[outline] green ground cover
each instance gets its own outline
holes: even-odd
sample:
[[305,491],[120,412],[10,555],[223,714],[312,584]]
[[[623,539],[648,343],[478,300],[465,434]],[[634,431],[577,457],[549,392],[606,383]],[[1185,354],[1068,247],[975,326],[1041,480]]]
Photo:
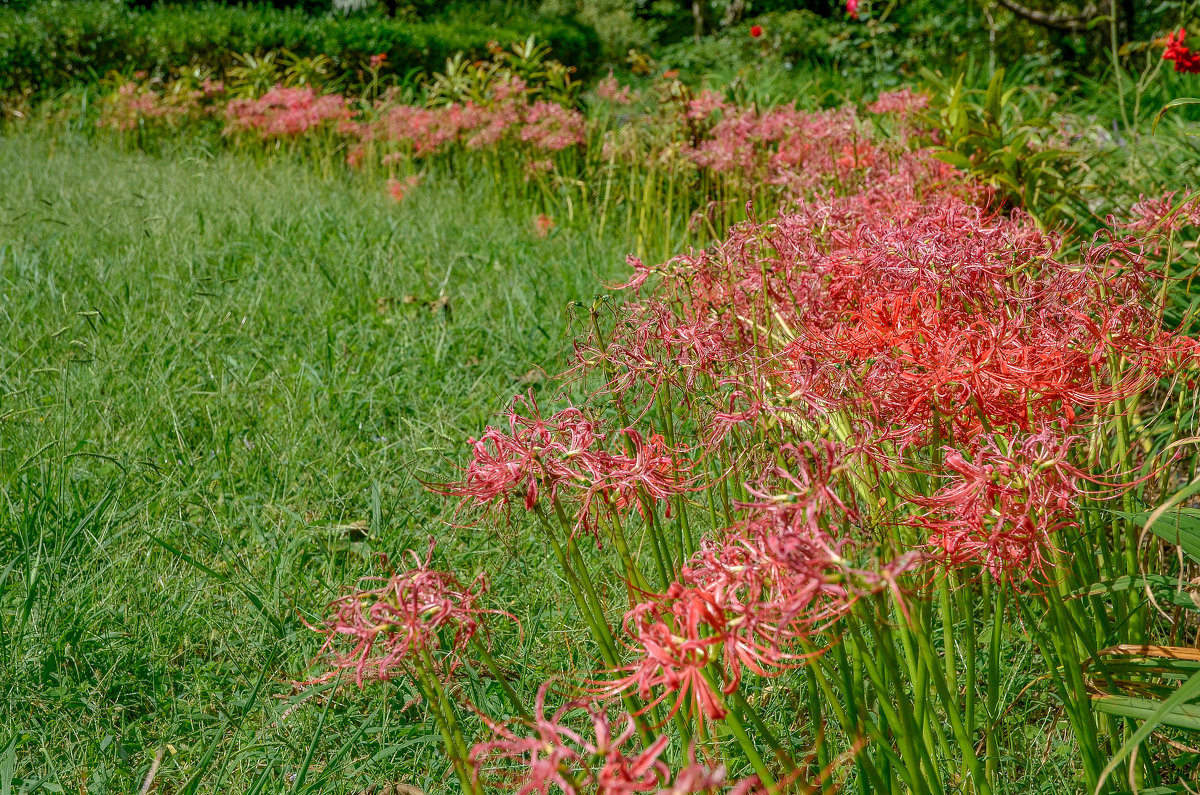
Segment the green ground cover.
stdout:
[[361,186],[319,179],[300,163],[258,167],[235,155],[183,149],[155,157],[23,133],[0,140],[3,344],[0,348],[0,511],[2,567],[0,717],[7,743],[21,739],[16,789],[41,780],[53,791],[130,792],[140,786],[157,751],[168,746],[157,781],[168,791],[279,791],[312,760],[298,791],[353,792],[401,771],[437,791],[442,771],[432,731],[389,688],[342,691],[332,703],[311,692],[302,705],[288,681],[303,678],[317,644],[300,617],[316,619],[327,600],[372,567],[375,556],[415,547],[433,532],[461,568],[488,567],[505,596],[551,613],[559,608],[546,593],[546,552],[447,528],[440,500],[427,494],[417,479],[450,472],[448,463],[510,393],[539,388],[537,367],[553,366],[563,347],[568,301],[590,301],[600,279],[614,275],[624,260],[621,240],[599,243],[567,229],[539,240],[529,218],[468,173],[434,179],[402,206]]
[[[1140,213],[1148,263],[1177,280],[1139,296],[1166,308],[1145,322],[1189,334],[1197,312],[1193,216],[1164,244],[1153,237],[1167,210],[1138,200],[1177,189],[1181,216],[1199,212],[1184,190],[1200,173],[1186,106],[1150,132],[1155,110],[1191,90],[1190,75],[1162,73],[1159,49],[1132,50],[1122,80],[1013,70],[993,85],[977,57],[959,86],[945,80],[918,121],[918,97],[892,94],[893,110],[862,107],[904,77],[883,65],[921,60],[889,49],[903,35],[871,24],[843,36],[841,19],[812,27],[810,12],[755,16],[773,29],[750,47],[750,18],[699,44],[676,44],[638,76],[579,92],[536,53],[456,66],[377,104],[375,77],[347,92],[345,109],[283,133],[262,120],[236,131],[224,95],[211,106],[199,70],[77,85],[43,105],[22,97],[0,142],[0,714],[0,795],[29,792],[374,792],[399,781],[428,794],[459,791],[430,705],[406,678],[361,689],[328,679],[316,626],[361,576],[407,569],[435,535],[434,567],[491,583],[485,606],[520,618],[489,622],[489,639],[505,678],[528,703],[544,681],[594,684],[603,632],[586,632],[568,579],[526,510],[476,526],[426,486],[461,478],[469,443],[516,393],[537,395],[547,414],[570,402],[600,416],[625,410],[596,387],[612,374],[593,370],[588,386],[554,377],[592,333],[587,310],[630,274],[627,253],[658,263],[694,244],[726,238],[729,223],[870,193],[908,213],[907,189],[964,217],[952,194],[961,172],[938,174],[922,144],[999,192],[978,201],[1034,238],[1041,223],[1064,222],[1061,274],[1071,277],[1093,232]],[[821,660],[846,704],[878,728],[869,741],[833,718],[839,698],[821,699],[812,679],[746,675],[744,714],[762,715],[756,738],[737,745],[727,724],[688,707],[674,723],[670,765],[682,766],[693,729],[733,779],[755,772],[752,751],[781,738],[789,749],[766,764],[810,781],[828,764],[839,786],[866,794],[872,774],[898,792],[1079,793],[1149,713],[1099,712],[1090,695],[1166,697],[1190,671],[1125,660],[1132,682],[1101,682],[1098,648],[1143,639],[1184,646],[1198,625],[1184,589],[1197,564],[1134,523],[1166,498],[1194,505],[1196,392],[1163,366],[1126,396],[1114,387],[1088,419],[1085,475],[1125,477],[1121,505],[1078,492],[1081,532],[1054,565],[1064,588],[1102,587],[1039,623],[1047,597],[1034,580],[998,597],[993,573],[967,561],[962,586],[906,579],[926,646],[914,648],[907,607],[877,588],[870,618],[829,633]],[[701,534],[717,540],[765,467],[798,463],[758,452],[832,431],[773,419],[706,458],[708,410],[733,408],[741,349],[695,390],[651,392],[634,424],[682,440],[703,480],[729,460],[734,476],[661,500],[665,563],[681,568]],[[616,551],[585,544],[579,566],[595,566],[599,606],[632,660],[641,653],[621,617],[636,600]],[[943,416],[934,410],[932,438],[915,444],[886,497],[932,496],[955,475],[943,467]],[[477,659],[445,678],[475,740],[488,737],[475,714],[515,715]],[[1142,747],[1138,786],[1175,780],[1195,762],[1180,718]],[[731,310],[770,362],[806,330],[786,317],[801,300],[764,301],[763,323]],[[691,299],[705,321],[724,314],[687,280],[657,331],[692,333]],[[344,84],[304,82],[296,76],[272,113],[300,115]],[[655,522],[616,488],[621,519],[642,546]],[[903,525],[882,500],[849,548]],[[1158,611],[1129,578],[1149,571],[1174,613]],[[467,105],[499,120],[497,141],[474,143],[483,121],[461,122]],[[993,231],[982,225],[936,252],[947,261]],[[658,368],[682,380],[691,366],[686,340]],[[1115,353],[1088,376],[1119,382],[1125,361]],[[282,71],[257,88],[247,79],[229,88],[260,101]],[[511,102],[511,77],[528,73],[531,93]],[[656,378],[653,366],[631,379],[630,400]],[[1039,332],[1058,332],[1071,314],[1050,312]],[[888,707],[893,700],[923,727],[914,733]],[[979,255],[988,264],[1009,256],[1006,242]],[[934,696],[929,681],[944,675],[953,693]],[[821,245],[841,245],[858,232],[844,228]],[[810,35],[832,45],[809,59]],[[593,333],[608,333],[610,302]],[[1039,257],[1013,273],[1038,274]],[[1102,300],[1084,311],[1111,318]],[[914,769],[929,781],[900,784]]]

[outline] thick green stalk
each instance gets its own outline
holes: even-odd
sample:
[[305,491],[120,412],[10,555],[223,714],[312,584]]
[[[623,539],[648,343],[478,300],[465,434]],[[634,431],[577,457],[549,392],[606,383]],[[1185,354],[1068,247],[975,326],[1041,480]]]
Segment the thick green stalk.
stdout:
[[[971,736],[963,722],[958,706],[957,694],[951,694],[945,678],[933,674],[931,680],[945,709],[955,738],[976,790],[981,795],[991,795],[992,789],[990,782],[985,779],[983,767],[978,758]],[[931,666],[937,662],[939,658],[933,650],[928,638],[923,632],[915,631],[914,636],[921,654],[925,655]]]
[[611,632],[603,631],[584,594],[583,589],[542,508],[539,504],[535,509],[535,513],[539,518],[545,532],[570,588],[575,603],[591,632],[605,663],[611,668],[618,668],[618,663]]
[[1000,687],[1000,656],[1003,637],[1006,585],[1002,579],[998,584],[993,598],[989,599],[990,577],[985,582],[985,603],[992,605],[991,616],[992,625],[988,650],[986,703],[987,725],[985,745],[985,767],[989,780],[995,780],[999,773],[1000,754],[997,734],[1000,729],[999,701]]
[[[769,795],[778,795],[779,789],[775,777],[769,772],[764,761],[752,742],[735,710],[728,709],[723,722],[731,729],[739,746],[762,783]],[[719,692],[718,684],[709,672],[705,671],[703,675],[713,692]]]

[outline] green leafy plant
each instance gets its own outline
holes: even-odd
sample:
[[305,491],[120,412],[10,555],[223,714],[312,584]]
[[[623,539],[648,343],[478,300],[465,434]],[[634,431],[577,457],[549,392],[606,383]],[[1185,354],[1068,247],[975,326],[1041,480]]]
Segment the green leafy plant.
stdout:
[[102,0],[46,0],[23,9],[0,3],[0,95],[46,95],[78,83],[92,84],[109,71],[144,71],[162,76],[181,64],[202,64],[220,73],[243,65],[238,54],[287,51],[302,59],[328,58],[328,82],[352,86],[363,79],[362,64],[374,56],[387,55],[384,74],[401,78],[418,71],[432,72],[459,51],[470,60],[489,57],[489,43],[524,43],[532,33],[563,63],[577,68],[584,77],[597,68],[600,45],[595,32],[569,18],[544,18],[519,8],[507,10],[500,25],[496,17],[451,10],[438,20],[417,22],[371,15],[312,17],[297,9],[278,9],[267,5],[229,6],[205,1],[180,5],[157,4],[145,11]]
[[997,69],[985,90],[973,90],[965,87],[965,76],[961,71],[952,82],[925,68],[922,75],[932,94],[929,110],[922,118],[932,131],[931,141],[937,158],[971,174],[976,179],[993,188],[1012,206],[1022,208],[1048,227],[1073,217],[1081,205],[1079,185],[1067,176],[1079,160],[1078,154],[1058,142],[1058,130],[1046,115],[1026,115],[1016,99],[1020,88],[1005,86],[1005,69]]
[[272,51],[263,55],[245,54],[237,56],[238,64],[228,70],[231,91],[240,96],[257,97],[269,90],[280,80],[280,69],[276,61],[278,53]]
[[470,61],[460,52],[447,59],[443,71],[434,73],[425,84],[429,104],[433,106],[454,104],[469,101],[479,102],[486,96],[490,87],[495,81],[497,71],[494,65]]
[[279,59],[283,66],[283,75],[285,84],[289,86],[310,86],[317,89],[326,88],[329,82],[332,66],[332,62],[328,56],[321,54],[309,57],[302,56],[285,49],[281,53]]

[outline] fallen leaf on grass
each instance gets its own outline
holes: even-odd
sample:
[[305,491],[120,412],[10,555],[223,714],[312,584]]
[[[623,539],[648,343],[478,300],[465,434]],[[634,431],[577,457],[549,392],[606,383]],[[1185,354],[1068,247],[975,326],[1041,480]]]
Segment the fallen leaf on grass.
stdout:
[[425,795],[424,791],[414,786],[401,783],[389,784],[380,788],[373,786],[359,791],[354,795]]
[[448,318],[451,312],[449,296],[444,295],[431,299],[424,299],[412,294],[408,294],[398,298],[393,296],[377,297],[376,302],[376,312],[382,315],[390,314],[400,305],[409,305],[427,309],[433,314],[444,312]]
[[533,368],[521,376],[515,376],[514,380],[517,384],[528,385],[543,382],[546,377],[544,371],[538,368]]

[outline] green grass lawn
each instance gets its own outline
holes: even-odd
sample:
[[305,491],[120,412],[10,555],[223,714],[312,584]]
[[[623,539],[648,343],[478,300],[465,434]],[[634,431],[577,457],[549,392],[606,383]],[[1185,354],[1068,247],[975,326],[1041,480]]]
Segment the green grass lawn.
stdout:
[[[355,792],[398,779],[435,792],[446,788],[435,732],[399,686],[302,691],[291,682],[318,673],[305,667],[319,647],[300,617],[314,619],[339,589],[438,534],[440,559],[468,576],[487,563],[499,604],[519,600],[524,616],[560,611],[542,546],[447,527],[445,504],[425,491],[419,480],[448,475],[470,436],[514,393],[537,387],[536,369],[562,360],[570,300],[590,301],[602,281],[621,273],[626,245],[560,229],[539,241],[527,211],[466,174],[431,179],[399,206],[381,188],[320,179],[302,164],[259,165],[235,156],[185,148],[155,157],[24,132],[0,141],[0,565],[0,790],[138,792],[157,753],[162,759],[156,782],[160,792]],[[528,648],[517,670],[533,684],[546,661]]]

